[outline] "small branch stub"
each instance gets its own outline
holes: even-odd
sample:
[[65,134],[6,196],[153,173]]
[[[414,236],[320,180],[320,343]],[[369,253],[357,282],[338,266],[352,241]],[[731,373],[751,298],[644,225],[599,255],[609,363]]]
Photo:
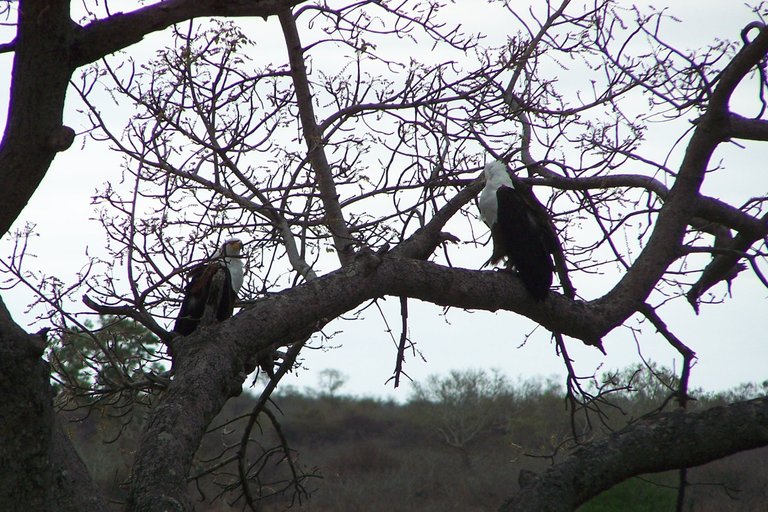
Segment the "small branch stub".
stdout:
[[70,148],[75,138],[75,132],[72,128],[62,125],[52,131],[48,138],[47,143],[48,148],[57,152],[62,152]]

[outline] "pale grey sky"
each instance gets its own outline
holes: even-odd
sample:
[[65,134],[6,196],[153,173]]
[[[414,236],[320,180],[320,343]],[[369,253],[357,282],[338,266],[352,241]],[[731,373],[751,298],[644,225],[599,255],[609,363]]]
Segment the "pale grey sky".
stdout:
[[[426,360],[408,354],[405,370],[416,381],[434,373],[444,374],[453,369],[478,368],[497,368],[511,377],[563,375],[563,366],[546,331],[527,319],[508,312],[491,313],[448,310],[410,300],[410,336]],[[120,156],[90,141],[83,148],[80,136],[70,150],[60,154],[15,227],[34,222],[38,234],[29,250],[36,257],[28,264],[64,281],[72,281],[86,261],[86,251],[97,254],[105,239],[89,201],[96,187],[119,173]],[[753,276],[745,275],[733,284],[733,298],[720,305],[702,305],[702,313],[698,317],[682,299],[660,310],[670,328],[698,354],[699,360],[692,374],[692,384],[711,390],[730,387],[745,381],[765,381],[768,358],[768,293]],[[350,378],[341,392],[406,399],[412,386],[406,381],[397,391],[385,383],[394,368],[396,352],[392,338],[399,337],[399,303],[395,297],[381,302],[393,330],[391,337],[374,307],[368,310],[365,321],[335,321],[325,328],[326,333],[341,331],[326,344],[338,348],[304,351],[306,368],[286,378],[286,384],[314,387],[319,371],[328,368],[338,369]],[[738,3],[711,1],[646,2],[642,4],[665,5],[682,21],[670,34],[681,46],[694,47],[717,38],[738,40],[740,29],[752,18],[749,10]],[[755,143],[742,148],[734,146],[722,149],[717,156],[727,156],[730,171],[709,178],[703,192],[739,204],[753,195],[766,195],[768,184],[764,163],[768,157],[768,151]],[[618,328],[605,338],[606,355],[571,339],[569,349],[579,371],[589,376],[598,368],[615,369],[639,362],[637,344],[628,329]],[[482,30],[501,42],[506,35],[507,21],[484,17],[475,3],[459,2],[450,8],[458,12],[468,30]],[[652,329],[645,325],[640,340],[644,357],[677,369],[681,359]],[[15,318],[26,328],[34,317],[24,310],[31,299],[31,291],[18,288],[1,293]],[[4,113],[7,102],[10,55],[0,55],[0,107]],[[575,286],[588,299],[605,287],[596,278],[582,279]],[[71,93],[65,122],[77,128],[81,126],[76,95]],[[477,269],[483,261],[478,252],[468,250],[453,263]],[[648,144],[658,143],[666,151],[670,138],[681,134],[662,132],[650,133]],[[165,37],[157,34],[141,45],[141,51],[151,52],[152,45]],[[0,257],[7,257],[10,247],[7,237],[0,245]],[[278,20],[258,23],[274,27]],[[525,344],[525,335],[535,330]]]

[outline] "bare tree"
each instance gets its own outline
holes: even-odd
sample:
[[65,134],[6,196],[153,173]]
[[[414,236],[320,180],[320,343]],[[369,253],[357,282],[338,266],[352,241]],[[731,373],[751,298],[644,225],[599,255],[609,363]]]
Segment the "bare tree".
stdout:
[[[665,42],[670,21],[662,11],[645,12],[608,0],[585,5],[543,0],[526,13],[507,3],[492,3],[494,13],[509,19],[510,35],[501,47],[486,47],[479,35],[465,34],[437,2],[305,2],[298,0],[170,0],[115,14],[108,2],[84,2],[83,19],[74,23],[70,1],[21,1],[1,7],[17,32],[0,50],[14,55],[8,120],[0,149],[0,228],[6,233],[45,175],[56,153],[70,148],[75,131],[63,124],[65,93],[79,97],[89,122],[88,135],[125,155],[124,174],[96,194],[110,252],[108,265],[90,262],[79,283],[35,282],[20,235],[15,253],[2,262],[7,286],[36,285],[52,326],[60,330],[77,322],[64,299],[77,292],[93,312],[131,318],[151,330],[173,353],[173,376],[129,370],[109,343],[86,333],[111,379],[99,392],[137,390],[154,399],[132,466],[128,510],[192,510],[188,482],[196,449],[226,401],[239,392],[255,365],[281,350],[281,363],[249,419],[238,456],[215,463],[237,465],[239,490],[255,510],[262,490],[245,456],[254,424],[265,416],[280,430],[267,405],[271,393],[311,337],[336,318],[382,296],[401,297],[403,323],[396,377],[408,342],[407,300],[413,298],[444,306],[516,312],[550,330],[568,371],[568,401],[590,424],[606,405],[612,389],[583,387],[567,351],[573,340],[601,349],[604,335],[638,317],[681,355],[684,364],[671,394],[684,408],[694,351],[667,326],[660,306],[672,301],[725,300],[725,291],[709,291],[735,279],[756,279],[765,285],[766,195],[757,196],[738,206],[701,193],[712,171],[730,172],[728,162],[713,164],[717,149],[730,141],[768,141],[765,64],[768,36],[761,5],[734,43],[717,38],[711,46],[690,51]],[[599,443],[586,444],[542,476],[524,478],[505,510],[569,510],[631,475],[694,465],[768,443],[768,402],[758,399],[711,411],[652,416]],[[3,306],[0,310],[0,362],[2,430],[0,501],[31,510],[102,510],[104,504],[56,421],[43,334],[25,334]],[[562,247],[556,254],[561,290],[542,302],[533,301],[513,273],[463,269],[452,264],[468,248],[449,245],[462,240],[478,246],[488,240],[472,204],[483,183],[477,172],[488,159],[502,159],[543,197]],[[166,329],[178,306],[184,273],[231,234],[251,242],[249,268],[238,315],[182,338]],[[686,149],[675,166],[642,146],[650,124],[664,121]],[[149,60],[115,54],[154,32],[167,29],[173,41]],[[260,61],[260,26],[253,16],[278,21],[285,54]],[[599,296],[578,292],[580,284],[599,272],[607,284]],[[588,74],[583,86],[558,82],[558,74],[574,67]],[[612,458],[595,471],[592,455],[609,444]],[[132,106],[125,120],[111,112],[110,99]],[[440,48],[439,60],[412,58],[426,48]],[[300,473],[291,465],[295,494],[302,494]],[[559,494],[540,494],[541,488],[556,488]]]

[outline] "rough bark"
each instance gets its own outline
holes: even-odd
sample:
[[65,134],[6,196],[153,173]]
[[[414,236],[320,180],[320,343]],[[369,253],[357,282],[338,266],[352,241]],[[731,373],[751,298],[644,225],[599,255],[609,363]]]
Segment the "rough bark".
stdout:
[[585,445],[539,476],[529,472],[520,474],[521,490],[509,499],[501,508],[501,512],[559,512],[572,511],[591,498],[632,476],[700,465],[738,452],[768,445],[768,397],[710,409],[698,413],[674,412],[648,418],[633,424],[603,440]]
[[54,415],[52,401],[52,391],[48,382],[49,370],[46,363],[41,358],[45,345],[41,338],[27,335],[12,321],[4,303],[0,300],[0,391],[0,466],[3,470],[3,475],[0,479],[0,509],[12,510],[22,503],[27,511],[43,511],[52,510],[52,473],[50,469]]
[[102,512],[107,509],[106,501],[93,481],[87,468],[74,446],[61,423],[61,417],[57,416],[53,432],[51,452],[52,491],[52,508],[48,509],[63,512]]
[[207,426],[229,397],[239,392],[239,387],[245,377],[244,362],[238,355],[238,350],[233,340],[217,336],[215,343],[211,338],[211,329],[206,327],[198,331],[183,343],[175,357],[176,375],[169,387],[152,411],[141,437],[133,468],[130,494],[127,509],[134,511],[192,510],[192,503],[187,491],[186,478],[194,455]]
[[[228,398],[239,390],[245,375],[242,369],[247,356],[277,343],[287,344],[303,338],[330,320],[372,298],[386,295],[414,297],[441,305],[477,309],[514,311],[533,319],[547,328],[598,345],[600,338],[635,312],[631,301],[585,303],[554,294],[544,303],[532,301],[517,277],[493,272],[483,272],[445,267],[419,259],[431,253],[440,241],[440,230],[448,218],[472,197],[476,184],[459,194],[423,228],[390,253],[383,256],[360,252],[352,263],[332,273],[257,302],[254,306],[217,326],[193,336],[178,357],[179,371],[159,406],[153,413],[135,462],[133,477],[132,510],[150,511],[163,504],[188,510],[189,501],[183,476],[187,473],[192,456],[209,422]],[[632,297],[632,289],[623,292]],[[679,238],[671,243],[679,246]]]

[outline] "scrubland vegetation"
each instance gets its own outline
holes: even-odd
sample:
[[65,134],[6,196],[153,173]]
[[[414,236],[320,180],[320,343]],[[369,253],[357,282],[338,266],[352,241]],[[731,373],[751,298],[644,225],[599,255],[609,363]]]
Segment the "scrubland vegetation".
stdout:
[[[337,372],[321,383],[320,391],[285,387],[276,394],[270,407],[291,450],[291,461],[300,475],[301,492],[286,494],[302,498],[292,504],[295,510],[322,511],[492,511],[517,488],[521,470],[539,472],[562,457],[574,443],[574,431],[584,441],[622,427],[645,411],[665,405],[668,392],[662,383],[668,371],[654,367],[658,378],[649,378],[649,371],[632,368],[617,372],[616,378],[631,382],[631,388],[613,396],[613,407],[602,406],[603,417],[571,416],[559,381],[540,379],[513,383],[509,378],[491,371],[473,370],[435,376],[418,385],[406,404],[343,394],[343,375]],[[98,483],[114,501],[116,511],[127,494],[125,487],[145,412],[134,405],[134,409],[96,408],[86,417],[79,411],[69,412],[67,429]],[[768,448],[744,452],[688,471],[685,511],[763,511],[768,501]],[[236,453],[256,398],[247,393],[229,402],[212,426],[196,456],[191,476],[204,475],[189,483],[196,498],[222,495],[211,505],[197,503],[197,510],[216,512],[242,509],[244,498],[227,487],[237,488],[238,474],[221,472],[215,466]],[[579,509],[584,512],[675,510],[679,473],[671,472],[634,478],[614,487]],[[262,492],[278,491],[291,475],[280,450],[278,435],[271,426],[255,424],[250,433],[248,464],[261,467]],[[749,384],[717,394],[694,391],[697,400],[688,406],[693,411],[764,394],[767,384]],[[288,498],[279,495],[263,501],[265,511],[283,510],[292,505]]]

